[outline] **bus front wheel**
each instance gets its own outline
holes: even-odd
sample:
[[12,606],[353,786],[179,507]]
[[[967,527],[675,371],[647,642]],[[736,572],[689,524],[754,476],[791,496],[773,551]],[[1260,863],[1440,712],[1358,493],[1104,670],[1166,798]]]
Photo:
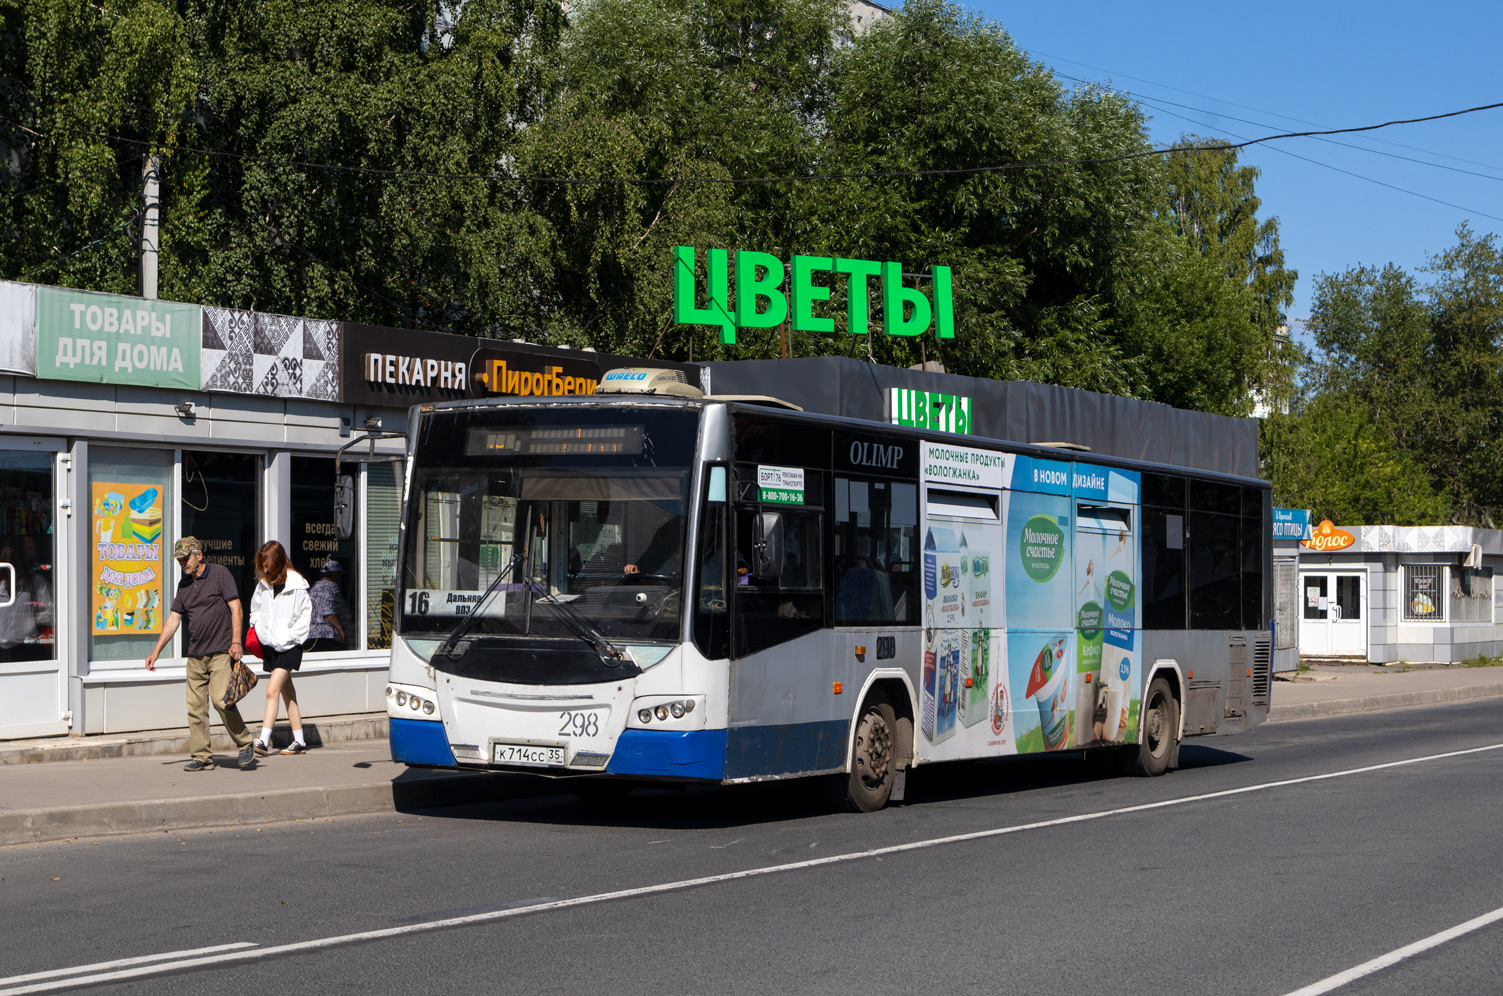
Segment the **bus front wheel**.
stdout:
[[1151,683],[1145,696],[1139,731],[1139,743],[1123,749],[1119,757],[1124,773],[1140,776],[1156,776],[1166,773],[1175,754],[1179,735],[1179,707],[1168,681],[1161,677]]
[[880,692],[874,691],[868,698],[857,721],[850,762],[849,772],[827,777],[825,785],[827,799],[834,808],[849,812],[872,812],[883,808],[890,798],[897,775],[898,727],[895,710]]

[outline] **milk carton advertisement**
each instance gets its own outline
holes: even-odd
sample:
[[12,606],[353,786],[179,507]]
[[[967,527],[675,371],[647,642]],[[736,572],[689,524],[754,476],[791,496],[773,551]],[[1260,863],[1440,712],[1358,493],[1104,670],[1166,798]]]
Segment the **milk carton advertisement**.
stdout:
[[966,625],[965,615],[966,607],[961,574],[962,560],[955,530],[942,526],[931,526],[926,532],[923,554],[923,581],[925,601],[925,617],[924,624],[926,628],[958,628]]
[[985,628],[966,632],[967,651],[962,660],[962,676],[958,712],[959,722],[966,728],[972,727],[988,718],[990,705],[991,643],[991,632]]
[[962,656],[967,634],[957,630],[927,631],[928,646],[925,652],[921,709],[921,732],[931,744],[940,744],[954,736],[955,731],[961,680]]

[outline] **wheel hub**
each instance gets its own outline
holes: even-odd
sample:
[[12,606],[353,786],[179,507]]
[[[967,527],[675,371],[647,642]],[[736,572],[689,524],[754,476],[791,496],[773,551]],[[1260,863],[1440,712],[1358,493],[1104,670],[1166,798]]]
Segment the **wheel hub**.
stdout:
[[865,718],[862,724],[863,742],[858,758],[861,763],[863,781],[872,786],[880,784],[888,775],[891,760],[892,734],[886,723],[878,716],[873,715]]

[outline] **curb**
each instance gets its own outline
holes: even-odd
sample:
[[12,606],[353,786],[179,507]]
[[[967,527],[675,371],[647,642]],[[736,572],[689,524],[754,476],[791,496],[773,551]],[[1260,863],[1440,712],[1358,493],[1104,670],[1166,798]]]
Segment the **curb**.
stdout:
[[[186,728],[115,735],[92,735],[6,744],[0,742],[0,766],[9,765],[188,753],[189,735]],[[325,717],[305,722],[305,729],[309,743],[315,745],[364,740],[385,739],[388,735],[388,716],[384,712]],[[234,743],[221,725],[211,730],[211,749],[222,752],[234,752]],[[290,741],[290,733],[284,720],[276,729],[272,742],[281,746]]]
[[1379,694],[1311,703],[1273,707],[1266,722],[1272,723],[1376,712],[1451,703],[1486,698],[1503,697],[1503,686],[1494,684],[1455,688]]
[[0,847],[84,837],[167,832],[215,827],[242,827],[256,824],[353,815],[401,812],[562,792],[561,788],[509,773],[433,773],[408,770],[393,781],[375,784],[291,789],[275,791],[69,807],[0,813]]

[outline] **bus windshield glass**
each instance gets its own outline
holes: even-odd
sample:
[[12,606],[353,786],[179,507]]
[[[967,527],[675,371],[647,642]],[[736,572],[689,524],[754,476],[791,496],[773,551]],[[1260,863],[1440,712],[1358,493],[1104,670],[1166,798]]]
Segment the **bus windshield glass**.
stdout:
[[680,639],[687,508],[699,412],[670,406],[568,405],[531,407],[512,406],[426,414],[415,449],[399,610],[399,632],[409,637],[446,639],[462,626],[465,636],[531,637],[608,642],[666,642]]

